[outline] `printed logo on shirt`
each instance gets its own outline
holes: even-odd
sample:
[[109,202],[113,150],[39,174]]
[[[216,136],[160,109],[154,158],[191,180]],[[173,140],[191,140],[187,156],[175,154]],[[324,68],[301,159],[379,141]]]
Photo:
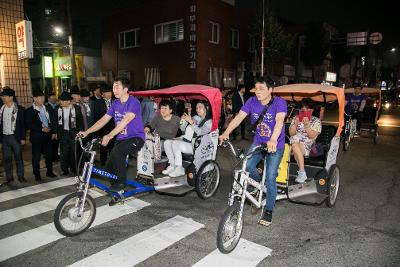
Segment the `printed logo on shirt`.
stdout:
[[258,123],[257,128],[258,132],[260,137],[269,137],[271,136],[271,132],[272,132],[270,128],[266,123],[263,122],[259,124]]

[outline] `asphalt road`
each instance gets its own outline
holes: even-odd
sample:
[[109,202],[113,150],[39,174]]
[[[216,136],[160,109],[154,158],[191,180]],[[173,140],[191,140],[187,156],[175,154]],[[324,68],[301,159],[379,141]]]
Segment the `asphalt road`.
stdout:
[[[51,203],[41,202],[73,191],[73,186],[63,186],[28,195],[22,195],[13,199],[6,199],[9,188],[0,188],[0,262],[0,266],[67,266],[75,263],[79,266],[110,266],[109,258],[114,266],[123,266],[122,256],[114,256],[122,251],[126,257],[138,257],[134,263],[140,266],[220,266],[228,265],[258,266],[400,266],[400,127],[380,126],[379,144],[374,145],[372,139],[361,137],[354,139],[348,152],[340,152],[338,163],[340,167],[340,188],[336,207],[297,205],[284,200],[277,202],[272,225],[267,227],[257,225],[258,215],[252,215],[248,205],[245,211],[245,223],[242,238],[249,241],[226,258],[216,253],[216,234],[219,220],[227,205],[227,199],[231,183],[231,163],[227,151],[219,150],[218,160],[222,170],[221,185],[215,197],[206,201],[200,200],[194,191],[183,197],[174,197],[152,193],[139,195],[138,199],[145,202],[133,201],[135,209],[129,208],[129,203],[107,209],[108,198],[102,195],[96,199],[98,210],[97,218],[105,220],[79,236],[68,238],[57,236],[51,227],[54,209]],[[386,115],[399,126],[399,111]],[[41,209],[48,206],[48,211],[30,215],[34,207]],[[245,141],[237,141],[238,146],[247,147],[249,143]],[[23,205],[34,205],[24,210]],[[79,262],[85,259],[93,261]]]

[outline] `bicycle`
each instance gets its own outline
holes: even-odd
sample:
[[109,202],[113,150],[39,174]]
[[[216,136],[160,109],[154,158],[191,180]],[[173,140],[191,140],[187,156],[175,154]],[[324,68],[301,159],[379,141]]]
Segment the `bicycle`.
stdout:
[[343,149],[344,151],[348,151],[350,144],[355,135],[357,128],[357,119],[353,118],[353,116],[354,115],[345,113],[346,118],[345,123],[345,127],[343,135]]

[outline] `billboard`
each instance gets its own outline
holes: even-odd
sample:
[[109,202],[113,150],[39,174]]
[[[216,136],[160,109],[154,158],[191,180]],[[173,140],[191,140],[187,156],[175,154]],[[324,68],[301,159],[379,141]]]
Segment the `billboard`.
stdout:
[[20,60],[29,58],[33,58],[33,52],[32,31],[32,26],[31,21],[24,20],[17,23],[16,26],[17,49],[17,53],[19,61]]
[[64,56],[62,57],[56,57],[54,60],[54,62],[55,76],[60,76],[58,77],[65,76],[71,76],[72,74],[72,69],[71,60],[70,56]]

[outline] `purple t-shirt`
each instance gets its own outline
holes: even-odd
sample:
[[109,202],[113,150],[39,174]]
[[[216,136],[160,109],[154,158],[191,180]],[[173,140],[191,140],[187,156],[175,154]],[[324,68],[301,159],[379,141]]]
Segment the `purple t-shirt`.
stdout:
[[350,110],[347,110],[351,113],[352,113],[359,110],[360,106],[361,106],[361,102],[364,100],[366,100],[366,96],[363,94],[361,94],[357,96],[353,94],[350,94],[346,96],[347,105]]
[[[286,101],[282,98],[275,96],[273,102],[264,116],[263,120],[257,126],[255,130],[255,135],[253,141],[253,143],[258,145],[267,143],[270,139],[273,133],[274,128],[276,123],[276,114],[282,112],[287,113],[287,105]],[[259,116],[263,111],[265,107],[257,98],[258,97],[254,96],[249,98],[241,109],[241,111],[247,113],[250,117],[251,124],[254,124],[257,120]],[[284,124],[277,141],[277,149],[283,149],[285,144],[285,128]]]
[[117,136],[117,140],[123,140],[136,137],[141,138],[145,140],[144,126],[142,121],[141,114],[140,102],[133,96],[129,96],[128,100],[124,103],[121,103],[120,99],[116,99],[106,113],[110,116],[114,117],[116,125],[120,123],[126,113],[130,112],[135,114],[135,118],[131,121],[128,124],[124,130],[120,132]]

